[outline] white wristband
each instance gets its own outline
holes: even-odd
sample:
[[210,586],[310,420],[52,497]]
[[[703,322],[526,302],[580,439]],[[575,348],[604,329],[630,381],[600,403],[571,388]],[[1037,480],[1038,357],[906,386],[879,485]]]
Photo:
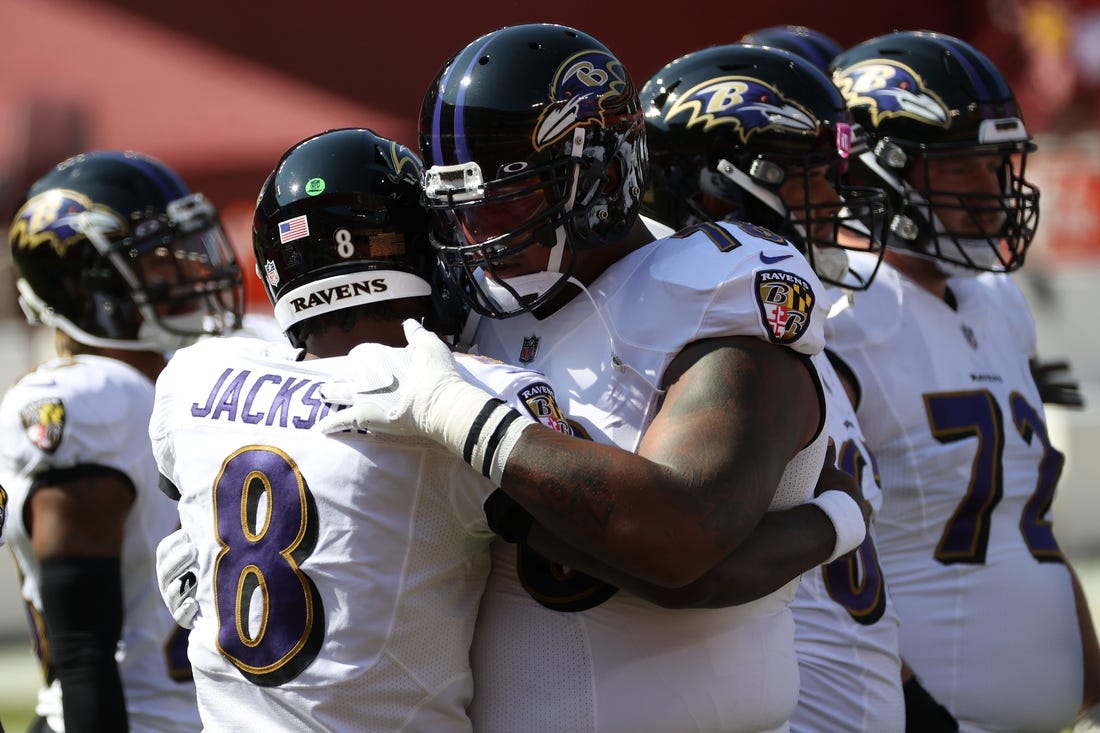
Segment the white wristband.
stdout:
[[852,551],[861,545],[866,535],[866,525],[862,510],[854,498],[844,491],[835,489],[827,490],[810,501],[824,512],[832,524],[836,533],[836,542],[832,553],[826,564]]
[[521,432],[534,422],[519,412],[475,386],[467,384],[450,384],[447,392],[446,405],[436,404],[443,417],[442,423],[434,432],[442,443],[499,487],[505,463]]

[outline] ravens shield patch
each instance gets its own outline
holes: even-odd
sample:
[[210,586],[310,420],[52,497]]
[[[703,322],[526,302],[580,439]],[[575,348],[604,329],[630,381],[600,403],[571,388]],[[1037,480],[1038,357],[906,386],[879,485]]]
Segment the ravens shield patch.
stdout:
[[35,401],[24,406],[20,413],[22,423],[28,437],[33,444],[41,450],[51,454],[55,452],[61,441],[66,417],[65,408],[61,400],[56,398],[48,398]]
[[816,296],[809,282],[793,273],[781,270],[761,270],[756,273],[756,295],[763,326],[770,340],[774,343],[786,344],[795,342],[806,332],[816,300]]
[[549,385],[540,382],[526,386],[520,391],[518,396],[533,417],[544,425],[559,432],[571,435],[574,433],[562,410],[557,403],[552,389]]

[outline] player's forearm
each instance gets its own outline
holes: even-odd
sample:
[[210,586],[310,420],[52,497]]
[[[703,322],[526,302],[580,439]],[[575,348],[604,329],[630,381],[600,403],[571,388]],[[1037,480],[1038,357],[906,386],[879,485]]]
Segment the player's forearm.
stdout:
[[118,558],[67,557],[42,560],[42,595],[43,611],[53,670],[60,681],[66,730],[77,733],[100,731],[127,731],[127,717],[122,686],[114,656],[121,631],[122,619],[121,584]]
[[694,582],[678,587],[671,587],[643,581],[576,550],[538,524],[533,527],[527,544],[541,554],[559,563],[586,573],[664,607],[673,608],[703,607],[714,608],[738,605],[756,600],[777,590],[801,574],[825,562],[833,551],[835,532],[831,523],[820,511],[807,504],[786,510],[767,513],[749,538],[733,552]]
[[[660,587],[679,587],[694,581],[731,551],[742,538],[733,532],[719,540],[708,530],[707,506],[698,500],[690,479],[679,475],[667,467],[614,447],[580,440],[546,429],[528,428],[511,453],[501,479],[501,488],[562,540],[584,554],[596,557],[617,571]],[[745,518],[750,529],[756,518]]]

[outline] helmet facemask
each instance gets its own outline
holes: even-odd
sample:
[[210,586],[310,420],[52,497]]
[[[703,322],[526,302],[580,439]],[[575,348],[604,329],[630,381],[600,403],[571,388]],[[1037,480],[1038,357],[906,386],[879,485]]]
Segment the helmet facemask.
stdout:
[[[77,214],[69,224],[94,247],[81,282],[87,315],[105,335],[92,335],[42,301],[25,280],[18,284],[21,304],[29,319],[63,330],[76,341],[93,347],[168,353],[196,341],[200,337],[225,333],[239,328],[243,305],[243,280],[233,252],[212,205],[199,193],[168,202],[165,213],[143,218],[136,213],[126,226],[114,216],[94,209]],[[118,239],[122,229],[130,233]]]
[[[624,184],[619,180],[620,170],[634,171],[637,167],[620,165],[620,150],[597,144],[585,145],[592,136],[598,144],[609,133],[605,130],[592,135],[588,129],[578,127],[559,145],[562,153],[541,164],[520,160],[499,164],[496,178],[486,179],[486,174],[477,161],[427,168],[424,174],[424,206],[433,213],[432,238],[444,266],[466,284],[463,290],[475,311],[494,318],[506,318],[537,309],[558,294],[573,275],[576,249],[603,244],[601,228],[609,218],[609,198],[624,187],[635,202],[625,204],[636,211],[641,193],[640,182]],[[516,275],[507,272],[522,252],[535,245],[551,249],[545,270]],[[632,146],[626,154],[636,155]]]
[[[1026,158],[1035,147],[1029,142],[982,145],[961,145],[955,144],[902,146],[888,140],[878,145],[878,155],[865,154],[863,162],[892,188],[898,199],[898,211],[890,225],[890,245],[935,260],[946,275],[972,275],[979,271],[1010,272],[1021,267],[1038,223],[1039,191],[1025,178]],[[967,184],[944,183],[944,168],[960,170],[966,166],[986,171],[987,191],[969,190]]]
[[886,194],[879,189],[841,183],[842,173],[847,168],[848,148],[845,143],[840,154],[830,151],[806,154],[771,153],[754,156],[746,166],[748,173],[724,158],[716,167],[717,172],[736,187],[740,204],[724,217],[711,214],[711,218],[741,218],[770,228],[799,247],[823,283],[850,290],[863,290],[869,286],[877,271],[878,263],[870,272],[859,274],[848,266],[847,250],[869,252],[882,258],[882,235],[886,222]]

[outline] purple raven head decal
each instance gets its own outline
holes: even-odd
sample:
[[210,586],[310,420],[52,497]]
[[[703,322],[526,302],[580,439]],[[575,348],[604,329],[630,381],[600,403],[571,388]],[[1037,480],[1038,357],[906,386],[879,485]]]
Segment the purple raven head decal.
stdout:
[[925,123],[947,128],[949,123],[948,109],[942,100],[925,86],[919,75],[906,65],[885,59],[871,59],[853,65],[838,72],[834,79],[850,107],[868,105],[872,123],[877,126],[883,119],[891,117],[909,117]]
[[773,87],[758,79],[744,76],[724,76],[710,79],[691,88],[679,96],[665,114],[665,120],[669,121],[681,115],[690,115],[685,127],[689,128],[702,124],[705,131],[721,125],[732,125],[739,131],[742,141],[746,143],[753,134],[767,129],[782,128],[798,131],[814,132],[820,123],[804,108],[786,99]]
[[630,99],[630,83],[620,61],[605,51],[591,50],[573,55],[560,66],[554,77],[550,91],[551,103],[543,112],[533,133],[533,147],[540,150],[562,139],[576,127],[591,123],[602,126],[607,115],[612,114]]

